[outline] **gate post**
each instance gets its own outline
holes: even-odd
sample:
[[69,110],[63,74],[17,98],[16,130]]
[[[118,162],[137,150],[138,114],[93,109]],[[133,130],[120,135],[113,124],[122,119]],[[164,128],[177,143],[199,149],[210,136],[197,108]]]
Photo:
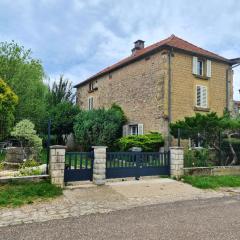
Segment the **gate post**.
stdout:
[[93,183],[97,185],[104,185],[106,180],[106,151],[107,147],[105,146],[94,146],[92,147],[94,150],[94,156],[93,173]]
[[56,185],[62,188],[64,187],[64,174],[65,162],[65,158],[66,146],[56,145],[52,145],[54,146],[50,146],[50,171],[51,183]]
[[170,147],[170,173],[171,177],[177,178],[178,179],[183,175],[184,157],[184,152],[183,147]]

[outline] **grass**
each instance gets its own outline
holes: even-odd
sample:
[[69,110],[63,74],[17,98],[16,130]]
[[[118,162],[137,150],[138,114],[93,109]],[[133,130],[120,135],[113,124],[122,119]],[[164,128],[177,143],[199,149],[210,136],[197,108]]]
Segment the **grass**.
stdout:
[[184,182],[188,183],[195,187],[203,189],[216,189],[222,187],[240,187],[240,176],[184,176],[183,178]]
[[13,182],[6,184],[1,184],[0,187],[0,208],[3,207],[16,207],[20,206],[24,204],[30,204],[36,201],[42,200],[49,199],[59,196],[62,194],[62,189],[53,185],[48,181],[42,181],[40,182]]

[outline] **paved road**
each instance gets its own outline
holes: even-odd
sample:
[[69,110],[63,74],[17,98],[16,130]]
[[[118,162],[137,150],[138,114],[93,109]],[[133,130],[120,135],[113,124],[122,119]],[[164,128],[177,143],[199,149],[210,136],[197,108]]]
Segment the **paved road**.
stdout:
[[220,239],[227,240],[233,239],[240,240],[240,196],[215,198],[204,200],[184,201],[180,202],[133,208],[129,210],[123,210],[102,214],[95,214],[74,218],[70,218],[40,223],[27,224],[9,227],[0,228],[0,240],[32,240],[45,239],[43,240],[54,239],[61,240],[65,239],[69,240],[86,239],[112,239],[135,239],[139,240],[144,239],[160,239],[169,240],[173,239],[196,240],[200,239],[205,240],[212,239],[216,240]]

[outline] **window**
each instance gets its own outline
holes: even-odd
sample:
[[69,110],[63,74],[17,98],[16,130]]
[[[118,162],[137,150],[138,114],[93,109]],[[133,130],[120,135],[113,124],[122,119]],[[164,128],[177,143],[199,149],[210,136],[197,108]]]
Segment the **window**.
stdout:
[[122,134],[123,136],[132,135],[143,135],[143,124],[130,124],[128,125],[124,125],[123,128],[123,134]]
[[196,88],[196,105],[197,107],[206,108],[208,107],[207,100],[207,88],[208,87],[204,86],[197,85]]
[[199,60],[198,58],[197,65],[197,73],[198,75],[203,76],[203,72],[204,68],[203,70],[204,62],[203,60]]
[[94,92],[92,91],[98,90],[97,83],[97,81],[91,81],[89,84],[89,92]]
[[130,135],[138,135],[138,125],[131,125],[129,126],[130,128]]
[[88,100],[88,110],[92,110],[93,108],[93,97],[89,97]]
[[194,56],[193,59],[192,69],[192,73],[196,76],[200,76],[202,78],[207,78],[207,79],[211,77],[211,73],[212,71],[211,66],[211,62],[212,61],[201,58],[199,58]]

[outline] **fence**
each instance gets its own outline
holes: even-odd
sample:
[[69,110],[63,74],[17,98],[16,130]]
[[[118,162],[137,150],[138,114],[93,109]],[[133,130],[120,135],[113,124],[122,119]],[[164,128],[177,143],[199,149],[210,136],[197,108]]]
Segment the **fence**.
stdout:
[[177,145],[184,148],[184,167],[204,167],[217,166],[240,165],[240,130],[231,133],[230,135],[228,131],[222,132],[210,132],[206,131],[198,132],[191,130],[186,130],[178,129],[174,140]]

